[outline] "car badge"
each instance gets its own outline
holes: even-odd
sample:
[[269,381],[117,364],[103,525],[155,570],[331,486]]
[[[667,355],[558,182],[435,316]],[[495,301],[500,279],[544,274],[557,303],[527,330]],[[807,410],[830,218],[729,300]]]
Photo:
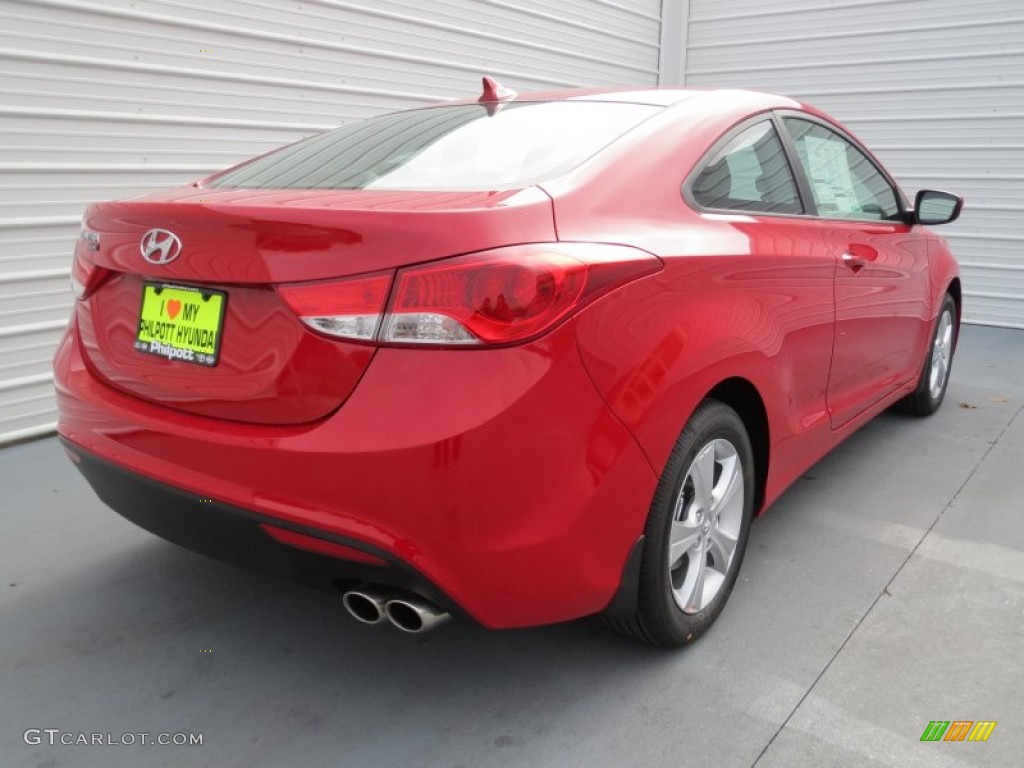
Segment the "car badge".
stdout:
[[146,261],[155,265],[165,265],[176,259],[182,250],[182,244],[179,238],[170,231],[162,229],[151,229],[143,235],[140,245],[141,254]]

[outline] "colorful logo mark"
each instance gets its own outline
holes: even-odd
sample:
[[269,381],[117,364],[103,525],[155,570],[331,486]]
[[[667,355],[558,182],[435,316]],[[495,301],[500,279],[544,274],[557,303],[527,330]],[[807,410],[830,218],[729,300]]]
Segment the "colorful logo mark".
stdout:
[[919,741],[987,741],[998,721],[930,721]]

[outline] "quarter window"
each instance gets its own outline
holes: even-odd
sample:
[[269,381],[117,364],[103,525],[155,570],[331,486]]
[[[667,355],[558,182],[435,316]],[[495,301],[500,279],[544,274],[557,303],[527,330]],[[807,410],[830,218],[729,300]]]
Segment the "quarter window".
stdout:
[[853,144],[835,132],[817,123],[797,118],[784,118],[785,126],[793,138],[799,159],[809,181],[819,215],[824,217],[884,220],[899,219],[900,209],[896,192],[874,164]]
[[703,208],[794,214],[803,212],[795,180],[782,145],[771,120],[764,120],[744,130],[713,155],[691,185],[691,193],[696,203]]

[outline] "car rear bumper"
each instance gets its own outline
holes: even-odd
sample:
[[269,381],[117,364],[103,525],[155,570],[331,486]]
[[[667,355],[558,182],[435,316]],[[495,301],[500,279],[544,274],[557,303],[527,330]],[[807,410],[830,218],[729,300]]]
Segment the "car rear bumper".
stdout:
[[[569,324],[533,345],[488,351],[381,349],[344,407],[317,423],[291,427],[242,424],[191,415],[134,399],[98,381],[81,357],[73,321],[54,359],[61,436],[101,498],[125,517],[167,539],[227,561],[335,588],[365,580],[408,588],[492,628],[536,625],[571,619],[603,610],[616,594],[630,551],[642,530],[657,478],[632,436],[608,410],[583,367]],[[264,525],[354,548],[356,557],[317,555],[272,539]],[[360,551],[385,561],[376,565],[358,561]]]
[[[427,597],[450,612],[458,613],[462,610],[434,585],[399,559],[366,544],[297,524],[283,524],[279,519],[206,498],[140,475],[98,458],[61,437],[70,457],[102,501],[131,522],[173,543],[231,564],[278,576],[330,591],[344,591],[360,584],[385,582]],[[292,534],[293,540],[305,541],[313,548],[319,541],[327,545],[317,550],[283,543],[273,534],[281,531]],[[335,555],[324,554],[323,549],[334,549]]]

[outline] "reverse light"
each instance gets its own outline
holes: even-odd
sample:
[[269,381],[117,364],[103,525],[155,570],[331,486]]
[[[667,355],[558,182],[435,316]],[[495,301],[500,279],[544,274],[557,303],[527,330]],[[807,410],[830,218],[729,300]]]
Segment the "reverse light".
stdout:
[[[480,346],[520,343],[541,335],[590,302],[621,285],[661,270],[662,262],[649,253],[622,245],[560,243],[513,246],[427,263],[399,270],[391,288],[391,272],[326,282],[284,285],[277,289],[306,325],[331,336],[391,345]],[[392,295],[385,310],[389,289]]]

